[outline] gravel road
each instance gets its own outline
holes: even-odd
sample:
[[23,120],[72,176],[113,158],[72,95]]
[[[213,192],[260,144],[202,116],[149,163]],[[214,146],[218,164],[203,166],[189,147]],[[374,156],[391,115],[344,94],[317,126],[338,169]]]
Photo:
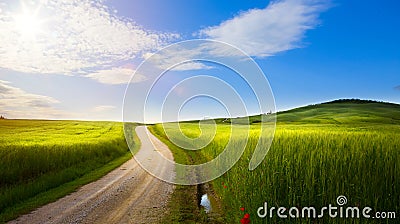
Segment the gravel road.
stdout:
[[[174,189],[174,185],[161,181],[149,174],[141,168],[135,160],[131,159],[115,170],[98,180],[80,188],[75,192],[56,201],[39,208],[31,213],[24,215],[9,223],[109,223],[159,223],[161,218],[168,213],[167,203]],[[153,144],[147,139],[147,129],[143,126],[135,128],[138,136],[142,143],[138,155],[145,156],[158,151],[168,159],[173,160],[173,157],[167,146],[150,134],[150,139]],[[148,158],[161,172],[175,176],[174,168],[163,161],[158,161],[158,158]]]

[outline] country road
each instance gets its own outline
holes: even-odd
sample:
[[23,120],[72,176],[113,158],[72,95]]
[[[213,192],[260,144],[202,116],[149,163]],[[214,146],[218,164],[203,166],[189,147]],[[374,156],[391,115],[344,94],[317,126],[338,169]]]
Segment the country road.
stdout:
[[[31,213],[24,215],[8,223],[27,223],[31,224],[38,223],[136,223],[158,223],[161,217],[167,213],[167,203],[174,189],[174,185],[161,181],[144,171],[134,159],[131,159],[115,170],[98,180],[80,188],[75,192],[56,201],[39,208]],[[142,143],[138,155],[145,156],[155,150],[159,152],[168,159],[173,160],[173,157],[167,146],[150,134],[151,143],[147,137],[148,130],[144,126],[136,127],[137,134]],[[154,165],[161,172],[175,176],[174,167],[172,167],[164,161],[158,161],[158,158],[149,158]]]

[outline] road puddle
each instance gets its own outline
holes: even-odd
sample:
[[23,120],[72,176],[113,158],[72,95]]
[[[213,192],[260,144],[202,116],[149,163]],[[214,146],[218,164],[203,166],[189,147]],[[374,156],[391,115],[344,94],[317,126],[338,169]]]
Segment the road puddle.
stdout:
[[201,197],[200,203],[200,207],[201,205],[204,209],[206,213],[207,213],[211,212],[212,208],[211,203],[209,199],[207,194],[203,194]]

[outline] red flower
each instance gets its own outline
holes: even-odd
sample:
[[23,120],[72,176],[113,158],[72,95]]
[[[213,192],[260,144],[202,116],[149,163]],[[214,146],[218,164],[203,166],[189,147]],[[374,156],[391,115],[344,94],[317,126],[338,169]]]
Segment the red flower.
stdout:
[[246,209],[243,207],[241,207],[240,210],[243,211]]
[[240,221],[241,224],[249,224],[250,223],[250,219],[242,218]]
[[240,221],[241,223],[242,224],[249,224],[250,222],[250,216],[247,212]]
[[222,187],[227,188],[227,186],[225,185]]
[[240,220],[241,224],[249,224],[250,222],[250,220],[248,219],[241,218],[243,219]]

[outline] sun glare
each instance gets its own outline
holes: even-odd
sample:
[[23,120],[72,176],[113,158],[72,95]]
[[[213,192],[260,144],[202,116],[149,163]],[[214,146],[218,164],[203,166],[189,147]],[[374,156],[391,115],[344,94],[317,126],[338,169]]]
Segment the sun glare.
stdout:
[[37,16],[26,14],[23,14],[15,16],[15,22],[16,28],[18,31],[22,36],[31,37],[35,37],[36,35],[40,30],[40,21],[35,17]]
[[31,10],[23,6],[22,8],[22,12],[14,16],[15,27],[17,32],[21,35],[22,38],[26,38],[33,39],[40,33],[42,28],[41,26],[43,22],[43,21],[38,18],[38,10]]

